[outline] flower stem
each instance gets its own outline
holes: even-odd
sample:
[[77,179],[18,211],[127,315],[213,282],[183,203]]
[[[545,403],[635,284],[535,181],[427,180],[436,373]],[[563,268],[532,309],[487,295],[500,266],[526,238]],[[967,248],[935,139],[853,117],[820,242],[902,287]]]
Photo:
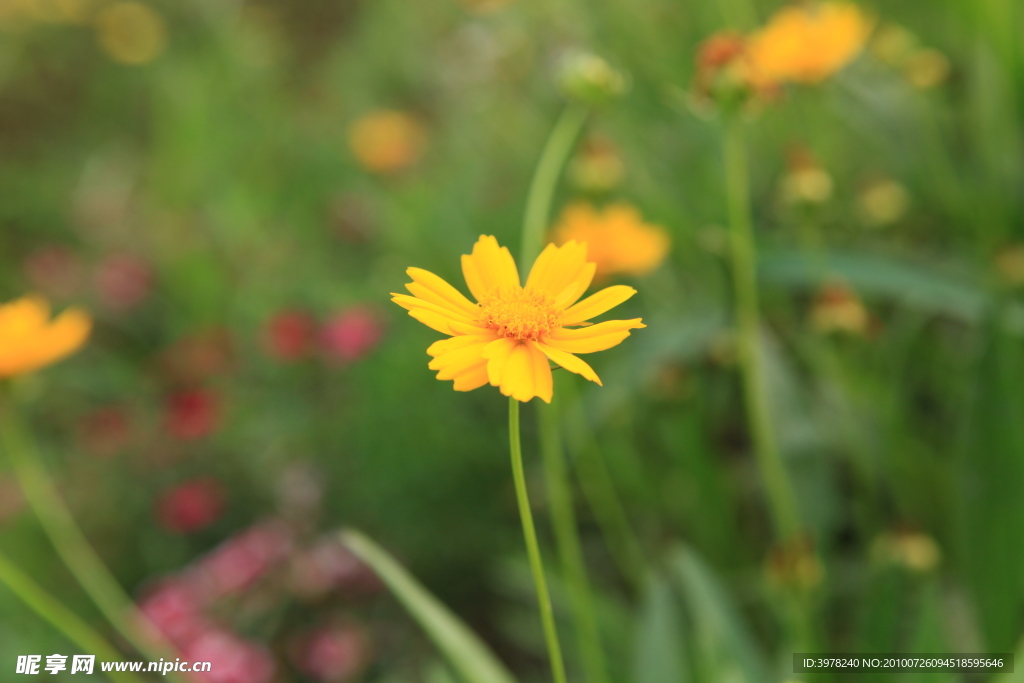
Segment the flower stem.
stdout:
[[588,113],[587,107],[577,104],[571,104],[566,107],[552,130],[543,150],[530,185],[524,220],[519,263],[525,268],[532,264],[543,248],[552,201],[559,176],[573,148],[574,143],[586,120]]
[[[19,569],[4,555],[0,552],[0,583],[4,584],[30,608],[73,643],[82,649],[84,653],[92,654],[109,661],[116,661],[122,658],[121,654],[91,627]],[[109,672],[108,677],[112,680],[127,683],[141,683],[142,679],[131,672]]]
[[726,119],[724,134],[724,151],[730,234],[738,352],[743,381],[746,412],[759,467],[766,489],[777,534],[782,541],[794,538],[800,529],[799,513],[790,481],[779,452],[769,409],[764,361],[759,344],[760,324],[760,308],[757,281],[756,251],[750,207],[748,168],[743,125],[738,114]]
[[587,681],[591,683],[608,683],[607,667],[602,649],[600,633],[592,600],[591,587],[587,573],[573,505],[560,428],[559,403],[539,410],[539,418],[541,449],[544,462],[545,481],[557,544],[572,608],[581,658]]
[[554,683],[567,683],[563,659],[544,571],[542,559],[532,516],[523,467],[520,433],[519,404],[517,400],[509,398],[509,430],[511,461],[519,511],[532,574],[535,586]]
[[[0,439],[28,503],[39,520],[61,559],[112,626],[137,650],[151,660],[155,661],[168,655],[163,646],[153,644],[160,638],[159,631],[146,619],[116,581],[76,524],[70,512],[56,491],[27,432],[10,409],[4,408],[0,410]],[[182,681],[181,677],[172,672],[172,680]]]
[[647,571],[642,545],[633,530],[623,503],[616,489],[615,483],[598,445],[598,441],[584,413],[578,386],[573,377],[558,387],[562,396],[563,414],[569,452],[572,456],[582,491],[605,540],[609,551],[621,574],[633,588],[639,588]]

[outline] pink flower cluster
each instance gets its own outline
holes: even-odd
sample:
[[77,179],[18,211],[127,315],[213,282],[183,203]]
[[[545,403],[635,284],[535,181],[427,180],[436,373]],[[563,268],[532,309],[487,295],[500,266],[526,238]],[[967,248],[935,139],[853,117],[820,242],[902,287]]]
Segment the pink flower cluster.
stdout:
[[[332,589],[347,586],[372,586],[369,570],[333,539],[322,540],[305,549],[297,548],[292,531],[282,521],[270,520],[256,525],[232,537],[179,573],[163,580],[147,593],[140,603],[141,612],[179,652],[182,658],[191,661],[208,661],[212,663],[211,673],[193,674],[197,683],[269,683],[278,672],[279,664],[266,647],[241,637],[213,614],[223,614],[225,603],[235,604],[273,575],[286,577],[284,584],[296,597],[322,596]],[[287,652],[294,666],[315,680],[327,683],[348,680],[364,668],[369,658],[369,642],[362,628],[344,621],[330,623],[291,639]]]
[[275,313],[266,323],[264,334],[264,344],[268,354],[279,361],[292,361],[311,357],[318,351],[330,360],[352,363],[363,358],[380,342],[383,335],[383,327],[379,316],[367,306],[356,306],[334,314],[321,323],[312,314],[297,310],[286,310]]

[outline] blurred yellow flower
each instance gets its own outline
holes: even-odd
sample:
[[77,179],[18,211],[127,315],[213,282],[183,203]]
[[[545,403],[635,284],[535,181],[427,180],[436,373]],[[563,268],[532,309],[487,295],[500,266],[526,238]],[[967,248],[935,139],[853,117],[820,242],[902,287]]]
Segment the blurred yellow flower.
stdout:
[[860,211],[865,222],[871,227],[880,228],[896,222],[902,218],[908,211],[911,199],[908,191],[903,185],[893,180],[882,178],[871,182],[861,190],[857,198]]
[[871,546],[871,556],[877,563],[901,565],[910,571],[926,573],[935,569],[941,561],[942,555],[941,549],[932,537],[920,532],[908,530],[881,533],[874,540]]
[[553,237],[556,243],[564,243],[573,240],[587,244],[589,258],[597,265],[597,274],[601,276],[620,274],[642,276],[654,271],[662,262],[670,249],[670,239],[665,230],[659,226],[644,223],[640,214],[634,207],[623,203],[612,204],[600,211],[588,203],[574,203],[565,208]]
[[414,117],[404,112],[391,110],[378,110],[369,113],[358,119],[349,128],[349,142],[353,153],[360,164],[369,171],[381,173],[389,173],[401,170],[415,164],[421,156],[426,143],[426,135],[423,125]]
[[904,66],[904,72],[909,82],[915,87],[921,89],[926,89],[934,87],[944,82],[948,77],[951,69],[949,60],[942,52],[928,47],[915,51],[908,57]]
[[822,204],[832,197],[834,184],[831,176],[822,166],[815,156],[805,147],[797,146],[790,151],[787,165],[788,169],[780,184],[780,193],[782,201],[788,204]]
[[868,311],[856,293],[844,284],[833,283],[823,286],[815,297],[810,316],[812,328],[821,333],[843,332],[862,336],[868,334],[872,320]]
[[137,2],[119,2],[103,9],[95,17],[98,42],[103,50],[114,60],[123,64],[138,65],[149,63],[163,53],[167,44],[167,29],[163,18],[154,10],[148,6]]
[[74,352],[83,345],[91,330],[91,318],[79,309],[69,308],[51,321],[49,304],[41,297],[29,296],[0,306],[0,378],[6,378],[31,372],[58,361]]
[[629,299],[636,291],[624,285],[608,287],[577,303],[592,281],[597,266],[587,260],[587,246],[573,241],[559,247],[550,243],[536,260],[523,287],[512,254],[492,236],[480,236],[470,255],[462,256],[462,271],[476,304],[438,276],[416,267],[406,270],[413,281],[405,286],[413,296],[392,293],[393,301],[409,311],[410,316],[451,338],[433,343],[426,351],[433,359],[428,365],[440,380],[454,380],[454,390],[469,391],[489,383],[504,394],[524,403],[537,396],[550,404],[554,382],[548,360],[601,385],[595,370],[574,354],[598,352],[617,345],[630,335],[630,330],[645,327],[639,319],[606,321],[592,325],[586,321]]
[[789,6],[776,13],[765,27],[750,37],[749,52],[756,72],[760,78],[777,82],[817,83],[846,66],[862,51],[871,29],[871,22],[856,5],[844,2],[825,2],[804,6]]

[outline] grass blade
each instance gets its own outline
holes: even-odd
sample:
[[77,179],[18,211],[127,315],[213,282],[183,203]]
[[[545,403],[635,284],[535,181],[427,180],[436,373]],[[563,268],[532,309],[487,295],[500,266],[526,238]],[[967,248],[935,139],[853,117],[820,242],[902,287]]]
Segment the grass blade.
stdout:
[[446,656],[454,669],[469,683],[515,683],[515,679],[474,633],[389,554],[366,536],[354,530],[345,530],[340,533],[341,542],[374,570],[420,625],[442,653]]

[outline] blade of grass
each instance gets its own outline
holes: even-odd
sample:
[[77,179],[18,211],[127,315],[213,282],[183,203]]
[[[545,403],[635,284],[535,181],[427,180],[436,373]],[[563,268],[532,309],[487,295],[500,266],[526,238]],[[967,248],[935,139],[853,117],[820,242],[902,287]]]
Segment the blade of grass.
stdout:
[[455,670],[470,683],[515,683],[515,679],[500,662],[479,637],[475,634],[389,554],[369,538],[356,530],[343,530],[340,534],[341,542],[374,570],[447,658]]

